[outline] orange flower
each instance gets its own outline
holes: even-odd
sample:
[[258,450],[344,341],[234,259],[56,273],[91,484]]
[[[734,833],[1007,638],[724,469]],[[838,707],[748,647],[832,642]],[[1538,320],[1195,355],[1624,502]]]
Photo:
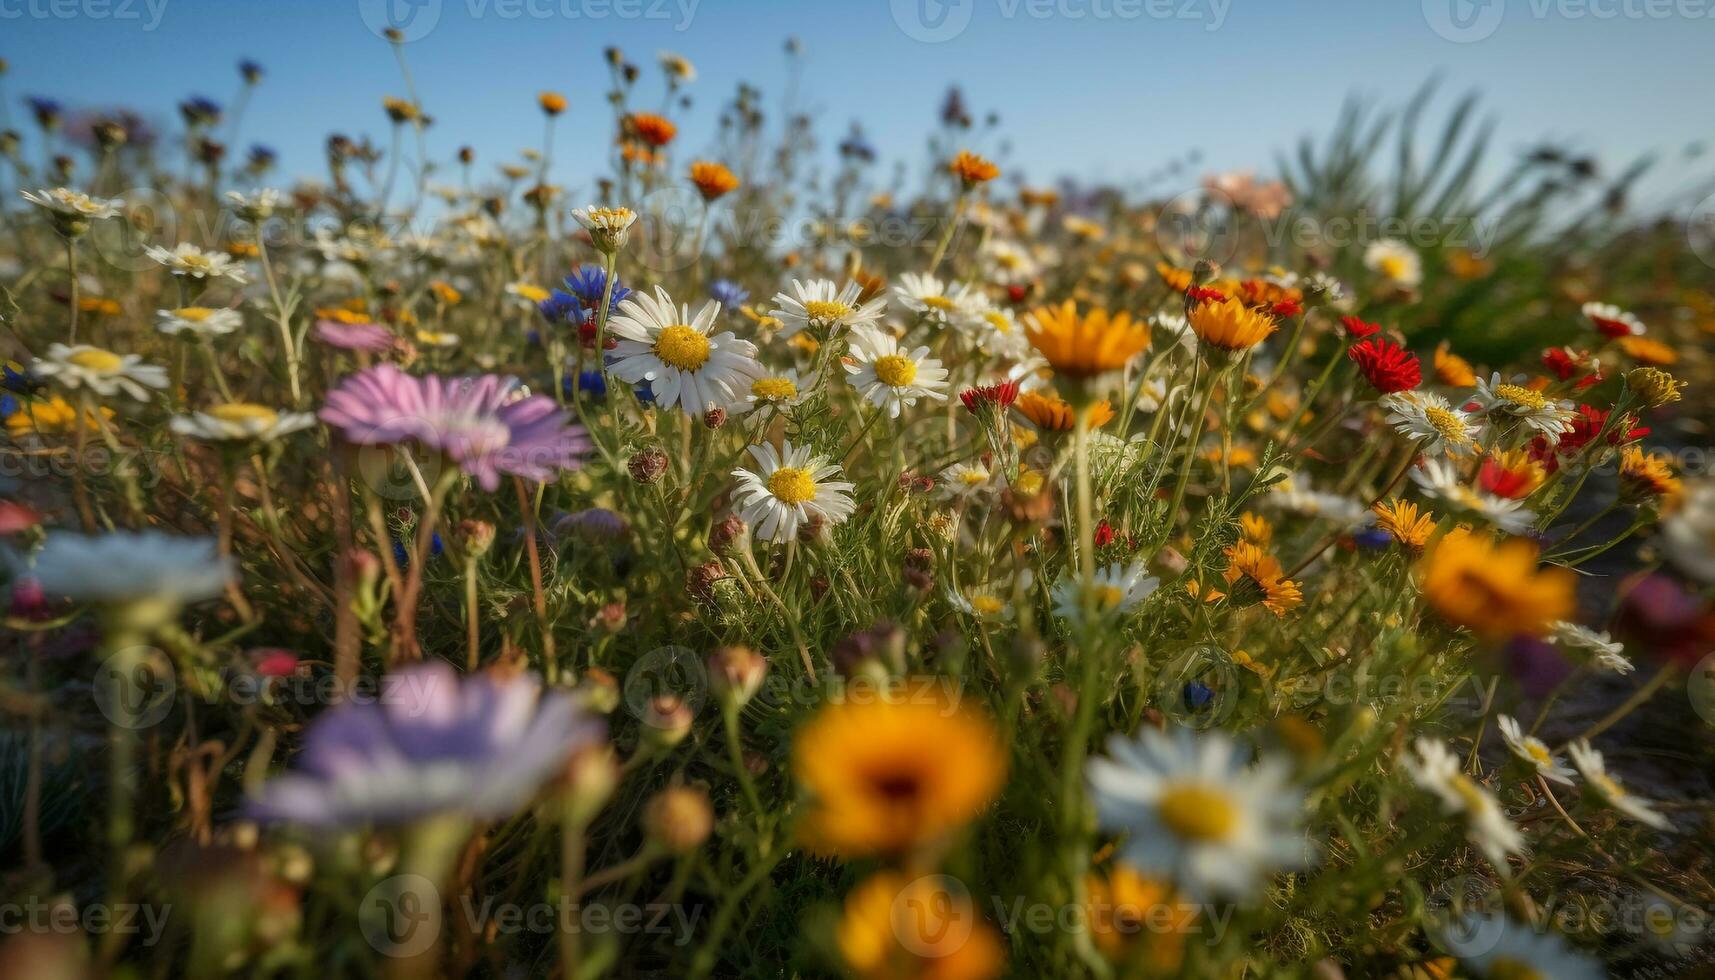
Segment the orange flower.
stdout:
[[1276,616],[1283,616],[1302,603],[1303,597],[1298,583],[1285,578],[1283,569],[1278,561],[1255,544],[1242,540],[1225,552],[1230,562],[1223,575],[1228,583],[1234,602],[1260,602]]
[[1167,885],[1144,877],[1124,865],[1116,865],[1108,876],[1092,873],[1086,877],[1089,928],[1097,945],[1109,958],[1119,962],[1147,964],[1149,975],[1170,974],[1178,970],[1182,958],[1186,933],[1193,925],[1197,914],[1193,907],[1177,897]]
[[1005,961],[1004,948],[995,930],[982,920],[968,892],[944,875],[909,876],[895,871],[881,871],[860,882],[847,897],[835,933],[836,944],[848,968],[861,980],[988,980],[1001,974]]
[[713,201],[740,187],[740,181],[726,166],[718,162],[696,161],[690,165],[690,179],[706,201]]
[[651,113],[634,112],[627,117],[627,128],[630,133],[653,147],[662,147],[671,142],[676,134],[676,125],[664,117]]
[[1443,619],[1455,626],[1468,628],[1488,640],[1503,640],[1518,634],[1541,635],[1554,621],[1570,618],[1574,611],[1575,574],[1560,567],[1538,567],[1538,547],[1527,539],[1511,538],[1497,542],[1490,536],[1459,527],[1445,535],[1417,566],[1424,598]]
[[1230,298],[1219,302],[1204,302],[1193,308],[1189,316],[1190,325],[1201,341],[1210,346],[1231,353],[1243,352],[1259,344],[1274,332],[1278,326],[1272,318],[1265,314],[1248,308],[1239,300]]
[[1150,330],[1124,312],[1111,316],[1104,310],[1095,308],[1080,318],[1073,300],[1067,300],[1058,307],[1040,307],[1026,317],[1025,330],[1027,338],[1057,372],[1076,379],[1084,379],[1119,370],[1136,355],[1147,348],[1150,342]]
[[1615,341],[1622,351],[1640,363],[1650,365],[1665,366],[1675,364],[1679,359],[1679,355],[1668,345],[1656,340],[1643,336],[1624,336]]
[[998,167],[989,161],[968,151],[961,150],[949,164],[949,170],[959,177],[964,187],[969,189],[994,179],[1000,175]]
[[1433,353],[1433,368],[1438,380],[1445,385],[1460,387],[1470,387],[1476,384],[1476,374],[1470,363],[1450,350],[1448,341],[1441,341]]
[[1622,490],[1634,499],[1643,502],[1660,501],[1663,506],[1670,509],[1675,506],[1683,495],[1683,483],[1673,472],[1669,458],[1663,455],[1645,452],[1632,444],[1622,449],[1619,473]]
[[1377,517],[1377,526],[1403,547],[1415,554],[1420,554],[1429,537],[1435,529],[1435,520],[1430,514],[1420,513],[1417,504],[1397,499],[1377,504],[1372,508]]
[[[1013,406],[1039,428],[1045,431],[1062,432],[1071,431],[1076,425],[1076,411],[1070,403],[1053,395],[1036,392],[1021,393]],[[1112,420],[1114,414],[1109,401],[1103,400],[1090,406],[1088,424],[1091,429],[1098,428]]]
[[1190,288],[1194,281],[1194,275],[1192,271],[1175,267],[1163,262],[1159,262],[1156,267],[1156,271],[1166,285],[1173,291],[1179,293],[1184,293]]
[[538,95],[538,103],[543,112],[549,116],[557,116],[566,110],[568,103],[564,96],[556,92],[544,91]]

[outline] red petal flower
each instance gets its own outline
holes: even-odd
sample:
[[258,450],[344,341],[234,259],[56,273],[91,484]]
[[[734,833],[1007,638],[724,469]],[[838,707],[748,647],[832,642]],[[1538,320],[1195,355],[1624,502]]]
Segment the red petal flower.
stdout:
[[1412,389],[1422,382],[1421,365],[1417,357],[1387,338],[1373,337],[1350,347],[1346,355],[1356,363],[1368,382],[1378,391],[1384,394]]

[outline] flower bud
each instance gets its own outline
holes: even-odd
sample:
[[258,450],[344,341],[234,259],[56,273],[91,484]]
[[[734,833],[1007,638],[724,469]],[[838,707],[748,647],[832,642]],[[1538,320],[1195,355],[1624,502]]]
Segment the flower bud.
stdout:
[[1654,367],[1637,367],[1627,373],[1626,380],[1629,387],[1639,395],[1646,405],[1653,408],[1659,407],[1680,400],[1681,390],[1686,383],[1675,379],[1670,373]]
[[714,814],[705,792],[688,787],[671,787],[654,796],[646,805],[643,814],[643,824],[650,839],[675,855],[687,854],[707,840],[713,828]]
[[627,464],[628,471],[634,481],[640,484],[647,485],[657,482],[667,469],[670,460],[664,452],[656,448],[648,448],[639,451],[631,456]]
[[742,546],[749,533],[749,528],[745,521],[736,514],[729,514],[714,525],[710,532],[708,542],[710,549],[718,554],[723,554],[732,549]]
[[665,694],[651,698],[645,706],[641,719],[647,728],[646,737],[656,745],[665,748],[675,746],[687,736],[693,723],[692,712],[683,699],[675,695]]
[[382,571],[380,561],[370,550],[359,548],[353,548],[344,556],[347,566],[356,581],[364,588],[373,587]]
[[760,653],[741,645],[730,645],[718,648],[710,655],[707,666],[710,683],[717,695],[732,697],[740,707],[746,704],[760,688],[767,670],[767,660]]
[[464,545],[468,555],[473,558],[479,558],[487,552],[493,543],[496,533],[495,526],[490,522],[472,519],[466,519],[459,523],[459,536]]
[[627,621],[627,610],[624,602],[611,602],[603,605],[592,620],[592,625],[610,634],[617,633],[623,629]]
[[586,823],[597,814],[611,797],[621,780],[622,772],[610,746],[603,744],[585,746],[573,754],[566,764],[566,783],[564,791],[568,797],[569,816],[575,821]]
[[620,697],[618,681],[610,673],[600,668],[589,668],[580,678],[573,692],[589,710],[603,714],[611,713],[618,705]]
[[704,425],[711,430],[719,430],[727,420],[727,413],[725,409],[720,407],[714,407],[705,412],[702,418]]

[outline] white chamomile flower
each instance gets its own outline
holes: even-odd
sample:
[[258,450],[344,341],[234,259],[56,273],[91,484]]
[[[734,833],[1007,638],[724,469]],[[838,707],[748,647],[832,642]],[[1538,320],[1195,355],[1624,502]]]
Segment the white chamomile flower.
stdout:
[[785,440],[778,451],[770,445],[751,446],[749,450],[757,465],[756,471],[739,468],[732,471],[739,484],[734,500],[741,518],[751,527],[754,537],[763,541],[780,542],[794,539],[801,526],[813,520],[834,525],[844,522],[855,508],[851,493],[855,485],[836,478],[844,475],[839,465],[803,446],[795,447]]
[[206,410],[174,417],[170,424],[172,430],[179,434],[206,441],[267,442],[314,425],[315,415],[305,412],[279,412],[262,405],[240,402],[218,404]]
[[1604,973],[1596,964],[1574,952],[1560,935],[1508,922],[1502,912],[1472,912],[1465,914],[1440,944],[1456,954],[1462,963],[1486,980],[1602,980]]
[[164,368],[144,363],[138,354],[119,355],[105,349],[87,345],[69,345],[53,343],[46,354],[32,366],[36,374],[69,389],[86,388],[104,397],[121,393],[140,401],[148,399],[150,388],[165,389],[170,381]]
[[1401,434],[1422,442],[1422,452],[1430,456],[1469,455],[1476,451],[1482,428],[1481,422],[1462,409],[1453,406],[1442,395],[1421,391],[1406,391],[1387,394],[1378,399],[1378,404],[1388,413],[1384,421]]
[[[1128,564],[1116,562],[1096,569],[1088,595],[1097,615],[1120,617],[1132,612],[1159,587],[1160,579],[1147,574],[1147,565],[1139,561]],[[1053,587],[1054,615],[1075,622],[1083,617],[1085,594],[1080,576],[1069,574],[1062,576]]]
[[263,188],[250,195],[237,191],[226,191],[224,198],[235,214],[244,220],[254,223],[265,220],[271,216],[278,205],[279,197],[278,191],[271,188]]
[[1504,382],[1498,372],[1489,379],[1478,378],[1476,392],[1472,400],[1482,412],[1492,417],[1498,413],[1517,419],[1527,428],[1546,437],[1550,443],[1558,443],[1560,435],[1571,430],[1577,413],[1571,402],[1551,400],[1540,392],[1512,383]]
[[1011,285],[1028,283],[1035,279],[1039,272],[1039,265],[1026,249],[1008,239],[995,237],[988,240],[979,248],[978,259],[988,279],[1001,285]]
[[1565,621],[1557,621],[1551,624],[1548,639],[1558,645],[1587,653],[1591,656],[1591,663],[1608,672],[1620,674],[1630,673],[1635,667],[1624,653],[1624,645],[1613,640],[1607,631],[1596,631],[1581,625]]
[[1715,584],[1715,479],[1686,480],[1684,495],[1678,509],[1662,521],[1662,542],[1669,561],[1683,573],[1707,584]]
[[157,310],[157,330],[166,335],[189,334],[196,337],[205,337],[229,334],[241,327],[243,322],[242,314],[231,308],[185,307],[181,308]]
[[981,588],[968,588],[962,592],[950,588],[945,591],[948,601],[952,606],[965,614],[977,619],[988,620],[1006,620],[1012,617],[1012,604],[992,590]]
[[903,407],[914,406],[918,399],[924,397],[945,401],[948,375],[938,359],[928,357],[929,347],[921,346],[907,352],[901,349],[897,337],[874,330],[862,330],[855,334],[849,351],[856,363],[844,364],[849,382],[865,400],[885,409],[890,418],[897,418]]
[[1352,530],[1365,527],[1374,522],[1375,514],[1363,502],[1341,495],[1316,490],[1306,482],[1287,480],[1270,492],[1269,501],[1287,512],[1307,517],[1326,520],[1343,529]]
[[989,469],[980,462],[967,464],[963,463],[955,463],[942,470],[940,475],[944,491],[950,496],[956,498],[971,497],[992,486],[992,475]]
[[36,192],[22,191],[22,196],[29,202],[47,210],[56,216],[87,221],[109,218],[118,215],[119,201],[96,198],[64,187],[40,190]]
[[1615,305],[1596,302],[1586,302],[1581,308],[1581,313],[1600,333],[1612,338],[1643,335],[1646,328],[1640,319],[1633,314]]
[[1190,326],[1186,317],[1177,313],[1163,312],[1150,316],[1150,323],[1155,336],[1163,338],[1159,345],[1164,352],[1178,348],[1194,354],[1198,347],[1198,338]]
[[1396,239],[1387,238],[1373,242],[1366,248],[1363,259],[1365,267],[1392,284],[1409,290],[1421,284],[1422,274],[1421,260],[1417,252],[1405,243]]
[[995,307],[984,302],[970,328],[980,349],[989,354],[1012,361],[1019,361],[1029,356],[1032,350],[1028,339],[1010,310]]
[[32,574],[47,594],[79,600],[120,603],[150,601],[176,605],[218,596],[236,573],[232,560],[219,557],[214,539],[181,537],[151,530],[136,532],[118,532],[92,536],[66,532],[51,533],[36,557]]
[[1336,304],[1344,297],[1345,291],[1343,284],[1336,278],[1325,272],[1318,271],[1310,275],[1306,282],[1305,293],[1320,293],[1329,304]]
[[1536,518],[1535,513],[1524,507],[1522,502],[1482,491],[1471,486],[1462,478],[1454,464],[1444,459],[1428,459],[1411,471],[1411,477],[1425,496],[1476,516],[1508,534],[1523,534],[1530,530]]
[[764,372],[756,357],[757,347],[728,331],[711,335],[719,315],[720,303],[709,301],[693,317],[688,304],[676,306],[666,290],[657,285],[653,296],[638,290],[630,295],[607,326],[618,342],[610,353],[612,374],[631,385],[647,381],[661,409],[678,407],[688,415],[700,415],[714,408],[729,409],[745,405],[744,394]]
[[764,373],[751,382],[744,399],[751,405],[771,405],[786,407],[798,404],[806,394],[803,381],[796,369],[789,368],[779,373]]
[[246,273],[230,256],[224,253],[204,250],[193,244],[185,242],[170,250],[157,246],[145,246],[145,253],[153,260],[169,270],[172,274],[201,280],[226,279],[238,284],[244,284],[249,281]]
[[1569,753],[1580,774],[1601,799],[1620,813],[1658,830],[1671,829],[1672,824],[1666,817],[1654,809],[1649,801],[1633,795],[1626,790],[1617,778],[1607,772],[1602,754],[1591,746],[1587,739],[1579,739],[1568,746]]
[[414,332],[414,341],[422,347],[448,349],[458,346],[460,339],[457,334],[449,332],[424,329],[419,329]]
[[1464,815],[1468,837],[1487,857],[1498,870],[1507,870],[1507,855],[1523,853],[1524,837],[1507,818],[1493,793],[1466,774],[1457,759],[1443,742],[1429,738],[1418,738],[1414,757],[1406,756],[1402,761],[1403,767],[1418,786],[1438,797],[1446,813]]
[[935,326],[968,329],[980,313],[981,299],[968,285],[946,283],[930,274],[904,273],[893,290],[901,305]]
[[1180,728],[1173,736],[1145,726],[1133,740],[1116,734],[1108,742],[1109,757],[1092,758],[1085,768],[1099,823],[1105,830],[1126,832],[1117,859],[1145,873],[1170,880],[1186,895],[1202,900],[1214,895],[1243,898],[1254,895],[1270,872],[1303,867],[1308,857],[1307,841],[1299,828],[1305,796],[1290,781],[1291,766],[1281,758],[1269,756],[1252,766],[1249,751],[1218,731],[1199,734]]
[[1140,385],[1135,405],[1138,411],[1148,414],[1153,414],[1170,405],[1188,390],[1186,384],[1170,387],[1164,379],[1156,378],[1148,378]]
[[1498,724],[1504,743],[1513,755],[1543,777],[1567,785],[1572,785],[1573,770],[1556,757],[1545,743],[1533,736],[1525,733],[1515,718],[1502,714],[1498,719]]
[[597,250],[611,255],[623,249],[628,239],[630,229],[637,219],[636,213],[625,207],[608,208],[591,205],[584,208],[575,209],[570,213],[588,233]]
[[768,314],[781,322],[778,337],[789,338],[805,328],[829,336],[843,330],[875,326],[886,309],[886,298],[877,297],[860,304],[861,288],[853,281],[841,288],[829,279],[818,279],[807,283],[794,279],[791,284],[791,295],[784,291],[776,294],[773,300],[775,307]]

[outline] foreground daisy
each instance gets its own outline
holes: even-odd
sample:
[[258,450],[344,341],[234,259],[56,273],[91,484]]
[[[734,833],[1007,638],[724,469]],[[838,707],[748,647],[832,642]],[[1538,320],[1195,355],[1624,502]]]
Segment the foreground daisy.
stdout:
[[86,232],[90,221],[114,217],[118,214],[119,201],[96,198],[64,187],[45,189],[36,192],[22,191],[24,199],[48,212],[60,233],[69,237],[76,237]]
[[1607,773],[1603,756],[1583,738],[1568,745],[1568,750],[1579,772],[1600,798],[1620,813],[1658,830],[1672,829],[1671,821],[1653,808],[1650,802],[1629,793],[1617,778]]
[[111,603],[148,603],[172,607],[218,596],[235,576],[234,563],[218,555],[214,539],[181,537],[154,531],[112,533],[94,536],[63,532],[49,534],[30,573],[46,594],[80,600]]
[[806,820],[805,840],[817,851],[848,857],[897,852],[943,837],[973,819],[998,793],[1006,772],[1006,756],[996,733],[987,719],[950,703],[936,691],[926,690],[892,698],[829,703],[797,733],[792,749],[792,773],[814,800]]
[[[1508,921],[1500,912],[1483,913],[1472,911],[1456,925],[1452,935],[1442,941],[1443,945],[1460,956],[1461,961],[1473,969],[1476,975],[1491,980],[1600,980],[1605,974],[1598,966],[1571,950],[1563,938],[1558,935]],[[1462,937],[1494,937],[1480,944],[1466,941]],[[1464,945],[1482,945],[1483,949],[1460,950]]]
[[1388,413],[1384,421],[1401,434],[1421,442],[1421,451],[1431,456],[1468,455],[1475,451],[1482,428],[1481,423],[1462,410],[1451,405],[1446,398],[1432,392],[1406,391],[1383,396],[1377,403]]
[[832,479],[842,475],[841,467],[806,446],[795,447],[786,440],[778,451],[771,445],[752,446],[749,450],[757,465],[756,471],[739,468],[731,471],[739,485],[734,498],[740,516],[753,530],[754,536],[764,541],[779,542],[792,540],[804,524],[813,520],[836,525],[845,521],[855,507],[851,494],[853,483]]
[[1098,616],[1122,616],[1133,610],[1159,587],[1160,578],[1148,575],[1146,563],[1138,561],[1129,565],[1117,562],[1097,569],[1087,593],[1078,577],[1062,577],[1053,589],[1054,615],[1064,619],[1077,622],[1082,619],[1086,597]]
[[967,498],[975,495],[991,486],[992,473],[981,461],[972,464],[958,463],[950,465],[941,472],[940,476],[945,493],[954,498]]
[[1495,373],[1489,380],[1478,378],[1476,392],[1472,400],[1481,411],[1491,416],[1502,414],[1517,419],[1531,432],[1547,437],[1551,444],[1556,443],[1562,433],[1570,431],[1577,412],[1570,402],[1553,400],[1539,392],[1516,384],[1502,381],[1500,373]]
[[1518,722],[1510,716],[1500,715],[1497,720],[1504,742],[1511,753],[1534,771],[1545,778],[1567,785],[1572,785],[1573,770],[1553,755],[1548,746],[1539,739],[1524,732]]
[[667,292],[657,285],[653,296],[639,292],[628,297],[607,327],[618,340],[611,354],[611,373],[630,384],[647,383],[661,408],[677,408],[696,417],[714,408],[728,408],[742,403],[751,383],[763,375],[754,344],[739,339],[729,331],[710,336],[719,316],[720,304],[710,301],[693,317],[689,305],[676,306]]
[[890,418],[897,418],[904,407],[915,405],[919,398],[925,397],[943,401],[947,399],[947,373],[938,359],[928,357],[929,347],[920,346],[908,352],[900,350],[898,339],[891,334],[873,330],[861,330],[855,334],[849,350],[855,362],[843,364],[850,383],[865,400],[885,410]]
[[229,334],[242,326],[243,318],[237,310],[227,308],[186,307],[175,309],[157,310],[157,329],[162,333],[170,336],[185,333],[201,337]]
[[105,349],[87,345],[70,346],[54,342],[46,355],[32,366],[34,373],[70,389],[86,388],[97,394],[106,397],[121,393],[139,401],[146,400],[149,395],[148,389],[165,389],[169,384],[166,369],[144,363],[138,354],[119,355]]
[[247,273],[224,252],[205,251],[191,243],[185,242],[170,250],[157,246],[145,246],[145,252],[150,258],[169,270],[172,274],[200,280],[227,279],[240,285],[249,282]]
[[1402,288],[1411,289],[1419,285],[1422,277],[1421,259],[1418,254],[1405,243],[1396,239],[1381,239],[1370,244],[1365,251],[1363,261],[1366,268],[1378,274],[1389,283]]
[[807,283],[794,279],[791,284],[791,293],[780,292],[772,299],[776,307],[768,312],[781,323],[779,337],[788,338],[807,328],[820,335],[831,336],[844,330],[875,326],[886,309],[886,299],[878,297],[860,304],[861,287],[856,282],[848,282],[842,289],[830,280],[818,279]]
[[1442,741],[1421,737],[1416,743],[1416,755],[1403,757],[1402,765],[1416,784],[1441,799],[1445,813],[1464,815],[1468,837],[1488,858],[1497,869],[1504,872],[1507,868],[1507,855],[1524,852],[1524,838],[1505,816],[1498,801],[1489,790],[1465,774],[1458,760]]
[[172,418],[170,425],[173,432],[206,441],[229,442],[269,442],[288,434],[315,425],[315,415],[305,412],[278,412],[265,406],[251,403],[229,402],[205,410]]
[[1289,783],[1290,766],[1273,756],[1252,766],[1249,751],[1217,731],[1198,735],[1181,728],[1172,736],[1146,727],[1132,740],[1116,734],[1108,742],[1109,756],[1091,759],[1086,770],[1099,822],[1104,829],[1125,833],[1118,859],[1149,875],[1171,879],[1179,889],[1199,899],[1214,895],[1244,897],[1255,893],[1268,873],[1304,865],[1307,843],[1298,828],[1304,795]]

